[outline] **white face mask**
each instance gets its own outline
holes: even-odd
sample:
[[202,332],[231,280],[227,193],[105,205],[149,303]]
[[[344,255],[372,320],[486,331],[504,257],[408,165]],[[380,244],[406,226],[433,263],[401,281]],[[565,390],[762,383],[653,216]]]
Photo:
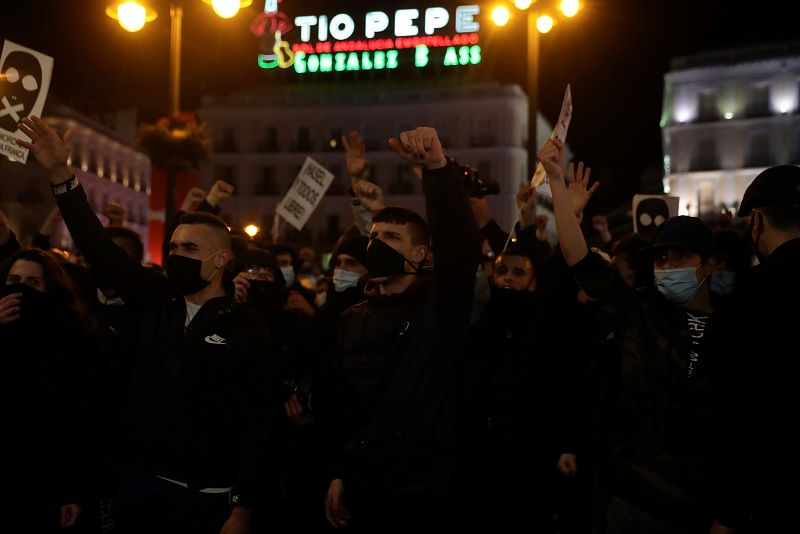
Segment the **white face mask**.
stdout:
[[287,267],[280,267],[282,273],[286,283],[287,288],[291,286],[295,281],[295,272],[293,266],[289,266]]
[[340,293],[351,287],[356,287],[361,277],[361,274],[336,268],[333,273],[333,280],[335,292]]

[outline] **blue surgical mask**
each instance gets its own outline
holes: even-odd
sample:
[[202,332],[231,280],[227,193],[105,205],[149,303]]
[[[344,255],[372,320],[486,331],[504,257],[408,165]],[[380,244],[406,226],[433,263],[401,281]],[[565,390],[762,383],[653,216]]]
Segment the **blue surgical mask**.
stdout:
[[340,293],[351,287],[356,287],[361,277],[361,274],[341,269],[336,268],[333,273],[333,280],[335,292]]
[[282,273],[288,289],[295,281],[295,272],[293,266],[288,266],[286,267],[280,267]]
[[736,272],[726,271],[715,271],[711,273],[710,286],[710,290],[715,293],[722,296],[732,295],[736,276]]
[[664,269],[654,269],[655,282],[658,290],[671,304],[682,305],[688,303],[695,297],[700,288],[696,275],[697,267],[690,267],[686,268]]

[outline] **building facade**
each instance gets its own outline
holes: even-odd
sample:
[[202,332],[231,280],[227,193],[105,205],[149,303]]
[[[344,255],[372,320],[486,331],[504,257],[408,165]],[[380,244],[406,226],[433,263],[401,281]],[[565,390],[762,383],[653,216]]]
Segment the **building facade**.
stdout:
[[664,157],[664,191],[680,197],[681,214],[711,217],[723,210],[736,208],[744,191],[757,174],[767,167],[778,164],[800,164],[800,115],[797,110],[800,85],[800,42],[710,53],[674,59],[665,79],[661,125]]
[[[443,86],[379,87],[355,90],[351,87],[326,87],[316,90],[273,89],[235,94],[225,98],[205,98],[198,116],[209,125],[214,141],[214,151],[207,167],[201,171],[207,186],[217,178],[235,184],[236,193],[223,210],[233,228],[255,223],[265,232],[272,226],[275,209],[289,188],[308,155],[333,172],[335,179],[324,199],[301,233],[287,227],[281,239],[329,246],[353,221],[347,193],[350,184],[340,137],[354,129],[364,137],[370,166],[370,179],[383,187],[387,204],[406,207],[425,215],[421,186],[412,169],[388,148],[388,139],[417,126],[436,126],[448,155],[477,169],[481,177],[496,180],[500,185],[500,194],[489,197],[490,206],[502,227],[509,228],[516,219],[515,195],[521,183],[527,179],[527,97],[518,86],[481,83]],[[538,127],[543,142],[551,128],[540,116]]]
[[[133,148],[110,129],[68,108],[61,106],[50,106],[44,118],[60,135],[71,129],[75,132],[72,142],[70,163],[86,191],[89,201],[101,220],[106,221],[102,213],[107,203],[116,202],[125,208],[125,226],[140,233],[147,249],[147,225],[149,214],[150,175],[151,171],[149,157]],[[0,162],[0,208],[7,214],[12,227],[24,243],[29,243],[31,238],[36,234],[50,211],[55,205],[49,188],[50,180],[45,171],[39,165],[31,155],[26,165],[3,158]],[[55,235],[51,236],[52,245],[68,250],[72,248],[72,242],[63,222]]]

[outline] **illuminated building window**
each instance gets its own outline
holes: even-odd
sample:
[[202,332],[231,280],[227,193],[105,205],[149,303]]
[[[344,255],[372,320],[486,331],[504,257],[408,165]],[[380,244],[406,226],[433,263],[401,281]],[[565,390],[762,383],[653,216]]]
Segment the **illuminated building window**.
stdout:
[[758,84],[750,87],[750,88],[746,110],[746,115],[749,117],[761,117],[770,115],[770,89],[768,84]]
[[717,105],[717,96],[716,92],[710,91],[703,91],[698,94],[698,121],[703,121],[707,122],[712,121],[718,121],[720,117]]
[[691,162],[691,171],[704,171],[719,169],[719,158],[716,143],[716,139],[712,137],[708,137],[699,140],[694,147],[694,153]]

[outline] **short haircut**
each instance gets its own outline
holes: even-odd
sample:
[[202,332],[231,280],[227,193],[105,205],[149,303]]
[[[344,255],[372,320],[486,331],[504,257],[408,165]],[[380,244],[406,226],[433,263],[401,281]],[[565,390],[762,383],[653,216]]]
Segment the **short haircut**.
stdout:
[[105,231],[109,238],[113,239],[118,238],[126,239],[130,242],[134,249],[136,259],[141,262],[144,257],[144,248],[143,243],[139,234],[131,229],[123,227],[113,226],[111,227],[106,227]]
[[193,225],[203,225],[211,227],[224,233],[225,237],[225,248],[230,248],[230,231],[226,223],[220,218],[212,214],[203,212],[185,213],[181,218],[180,224]]
[[276,256],[276,257],[280,255],[290,255],[292,264],[295,264],[297,260],[297,255],[293,247],[287,245],[279,244],[268,244],[262,247]]
[[800,229],[800,204],[789,204],[787,205],[766,207],[757,207],[763,212],[764,216],[770,223],[774,227],[779,230],[787,230]]
[[497,256],[496,261],[501,261],[502,257],[511,256],[521,257],[527,259],[530,263],[533,270],[534,274],[537,272],[537,268],[539,267],[532,251],[524,247],[511,246]]
[[373,218],[373,224],[378,222],[401,225],[406,225],[411,236],[412,244],[430,246],[430,242],[431,238],[427,223],[416,213],[410,210],[400,207],[386,207],[378,212]]

